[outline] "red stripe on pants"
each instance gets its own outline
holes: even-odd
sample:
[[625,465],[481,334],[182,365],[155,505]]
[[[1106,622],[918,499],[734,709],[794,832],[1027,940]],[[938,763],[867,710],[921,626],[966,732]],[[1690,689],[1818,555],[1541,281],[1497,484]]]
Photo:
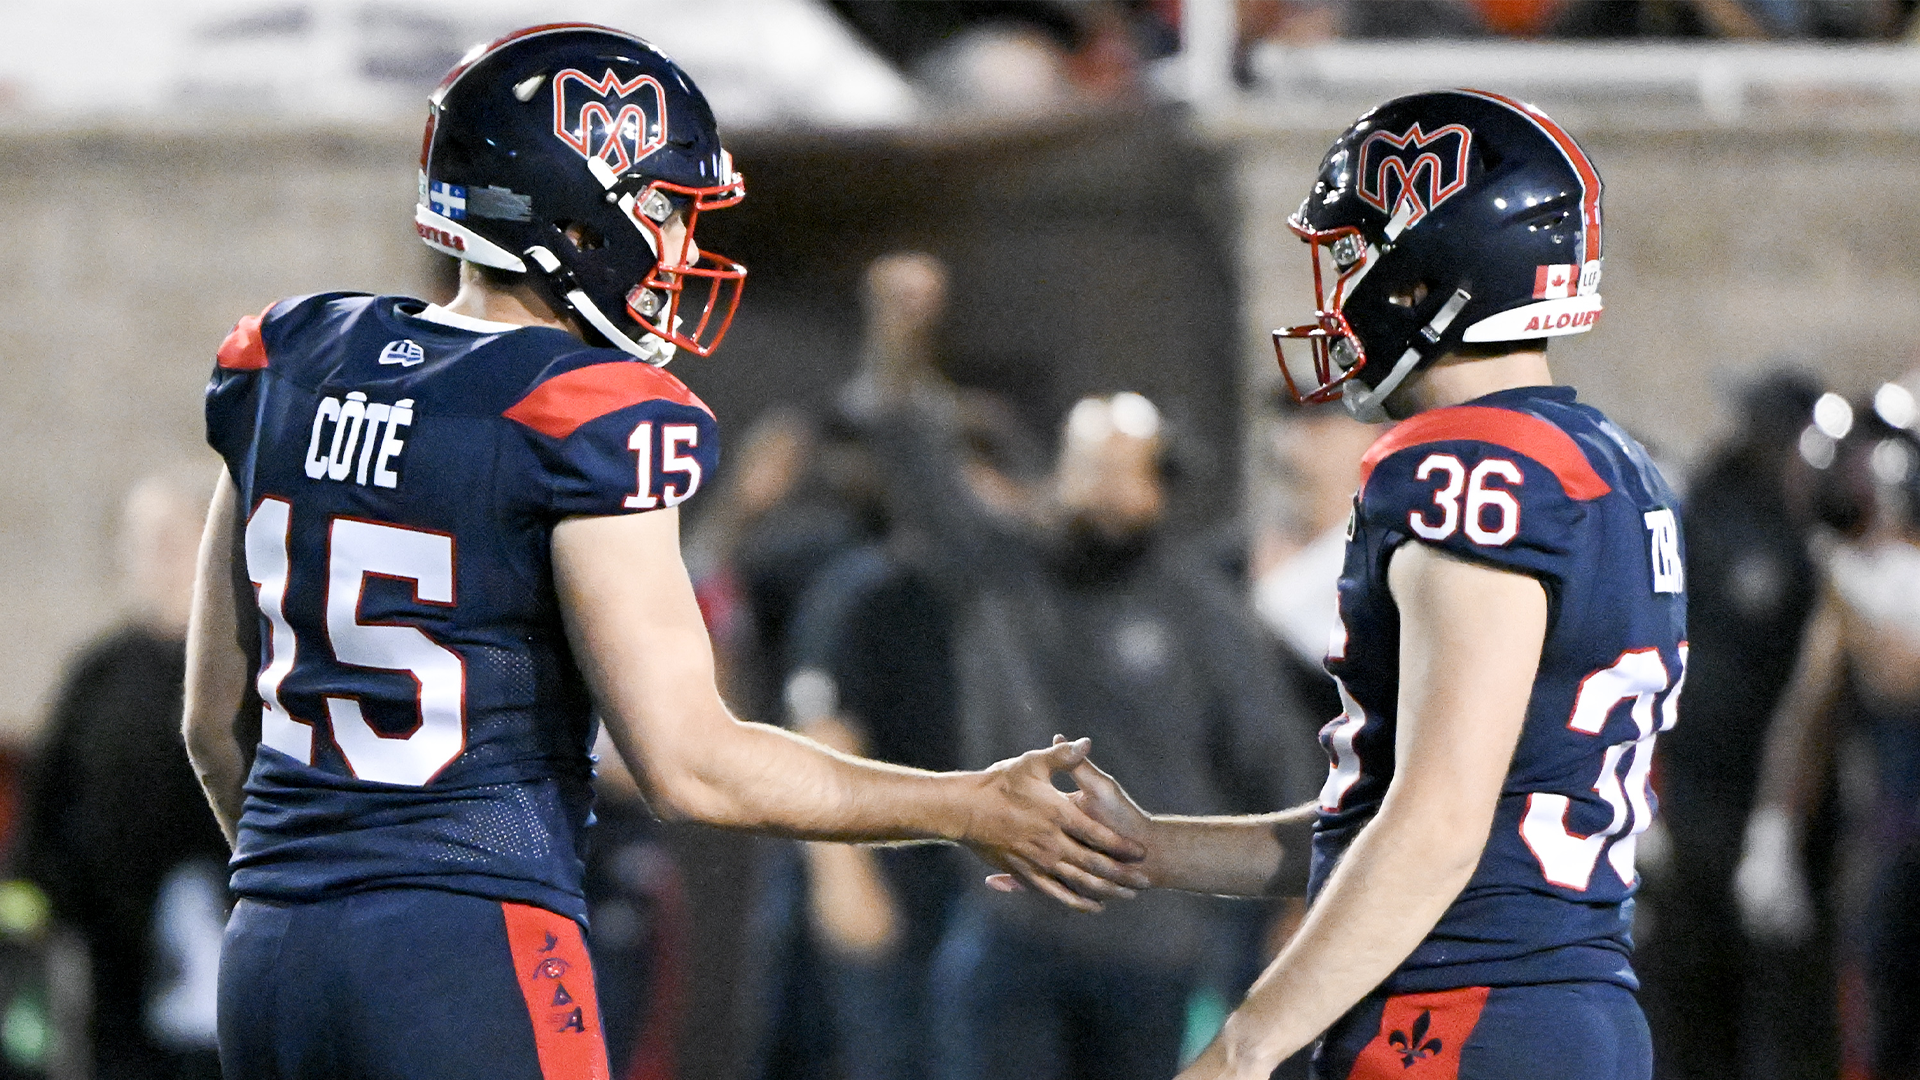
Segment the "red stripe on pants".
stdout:
[[578,925],[568,918],[538,907],[502,902],[509,946],[535,1036],[543,1080],[611,1080],[595,993],[592,966]]
[[1363,1047],[1348,1075],[1348,1080],[1455,1080],[1459,1072],[1462,1046],[1476,1025],[1489,993],[1488,987],[1471,987],[1444,991],[1390,997],[1386,1001],[1378,1034]]

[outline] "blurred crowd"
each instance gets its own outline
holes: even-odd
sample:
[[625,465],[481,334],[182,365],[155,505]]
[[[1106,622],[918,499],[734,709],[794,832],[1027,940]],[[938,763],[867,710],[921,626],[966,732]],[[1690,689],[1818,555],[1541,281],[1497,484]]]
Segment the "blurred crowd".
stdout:
[[[831,8],[880,55],[912,78],[932,107],[953,111],[1019,112],[1079,104],[1115,104],[1179,91],[1177,70],[1187,14],[1178,0],[1099,2],[913,0],[908,3],[832,0]],[[1253,82],[1258,50],[1344,40],[1489,40],[1874,41],[1913,40],[1920,31],[1916,0],[1234,0],[1234,75],[1243,82]]]
[[[1064,733],[1093,736],[1096,755],[1154,810],[1200,814],[1263,811],[1311,798],[1325,764],[1313,733],[1340,707],[1320,663],[1336,621],[1334,591],[1358,461],[1378,430],[1276,393],[1250,432],[1251,495],[1240,521],[1178,529],[1183,434],[1150,399],[1122,388],[1082,398],[1047,432],[998,394],[954,381],[966,365],[942,349],[948,274],[933,256],[899,252],[870,264],[854,373],[821,408],[774,407],[743,430],[720,490],[691,522],[685,547],[734,707],[744,716],[779,720],[827,744],[926,769],[978,767]],[[1739,389],[1730,436],[1692,470],[1683,513],[1691,644],[1678,728],[1663,740],[1657,776],[1663,819],[1642,843],[1637,955],[1662,1078],[1916,1076],[1920,1043],[1920,382],[1893,382],[1850,402],[1801,369],[1780,368]],[[982,868],[956,849],[760,842],[730,849],[668,835],[608,753],[588,888],[609,1041],[624,1078],[687,1076],[682,1043],[716,1000],[741,1044],[729,1072],[749,1079],[950,1080],[995,1075],[1163,1078],[1207,1040],[1300,913],[1292,906],[1155,893],[1091,918],[984,884]],[[186,765],[177,734],[186,597],[209,477],[175,469],[135,484],[121,514],[127,619],[76,657],[25,771],[23,805],[0,898],[0,1076],[214,1077],[212,993],[224,907],[223,847]],[[719,887],[739,902],[706,911],[691,884],[712,857],[737,860]],[[715,935],[733,943],[731,964],[702,964]]]

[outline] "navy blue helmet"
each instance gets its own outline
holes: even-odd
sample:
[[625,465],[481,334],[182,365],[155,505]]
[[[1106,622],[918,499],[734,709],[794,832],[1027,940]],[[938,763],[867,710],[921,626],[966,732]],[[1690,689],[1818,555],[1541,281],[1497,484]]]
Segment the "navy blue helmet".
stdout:
[[[738,303],[745,267],[696,246],[694,232],[699,212],[733,206],[744,196],[744,184],[721,145],[714,117],[701,92],[674,61],[639,37],[592,24],[553,24],[522,29],[471,51],[433,92],[423,142],[416,229],[429,247],[481,265],[525,274],[556,310],[574,314],[587,334],[654,364],[665,364],[679,347],[708,356],[724,336]],[[688,284],[704,286],[688,300]]]
[[1415,371],[1463,345],[1533,340],[1591,330],[1601,313],[1601,178],[1572,137],[1537,108],[1499,95],[1470,89],[1414,94],[1386,102],[1361,117],[1336,140],[1323,160],[1312,190],[1288,225],[1312,247],[1316,301],[1315,322],[1273,332],[1282,371],[1294,396],[1305,404],[1339,397],[1361,420],[1385,419],[1384,400]]

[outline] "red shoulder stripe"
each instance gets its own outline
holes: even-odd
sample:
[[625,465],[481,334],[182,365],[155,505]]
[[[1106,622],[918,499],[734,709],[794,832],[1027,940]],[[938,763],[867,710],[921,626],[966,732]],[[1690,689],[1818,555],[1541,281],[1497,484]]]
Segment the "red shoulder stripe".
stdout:
[[1438,409],[1418,415],[1393,427],[1370,447],[1361,462],[1361,485],[1362,491],[1378,463],[1400,450],[1432,442],[1466,440],[1493,443],[1533,459],[1553,472],[1570,498],[1585,501],[1605,496],[1612,490],[1568,434],[1552,424],[1528,414],[1495,407],[1469,405]]
[[231,370],[261,370],[268,366],[268,358],[261,336],[261,326],[263,319],[272,305],[259,314],[241,319],[217,350],[217,363],[219,367]]
[[1597,171],[1584,151],[1567,131],[1536,107],[1506,96],[1484,91],[1467,90],[1463,92],[1500,102],[1523,113],[1556,144],[1581,181],[1583,223],[1581,265],[1602,257],[1600,200],[1603,186]]
[[664,400],[701,409],[712,416],[712,410],[675,377],[646,363],[614,361],[576,369],[546,380],[505,412],[504,416],[551,437],[565,440],[580,426],[608,413],[649,400]]

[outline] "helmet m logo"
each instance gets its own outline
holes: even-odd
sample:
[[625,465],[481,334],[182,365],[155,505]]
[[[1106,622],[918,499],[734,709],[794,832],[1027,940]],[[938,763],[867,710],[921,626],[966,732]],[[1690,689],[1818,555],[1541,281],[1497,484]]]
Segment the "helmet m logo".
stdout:
[[1364,202],[1391,216],[1398,227],[1388,229],[1394,235],[1416,223],[1465,186],[1471,133],[1463,124],[1448,124],[1427,134],[1416,121],[1404,134],[1375,131],[1362,142],[1358,155],[1358,195]]
[[576,69],[565,69],[553,78],[554,135],[586,158],[600,158],[617,174],[625,173],[667,142],[664,89],[654,77],[642,74],[623,82],[609,69],[597,80]]

